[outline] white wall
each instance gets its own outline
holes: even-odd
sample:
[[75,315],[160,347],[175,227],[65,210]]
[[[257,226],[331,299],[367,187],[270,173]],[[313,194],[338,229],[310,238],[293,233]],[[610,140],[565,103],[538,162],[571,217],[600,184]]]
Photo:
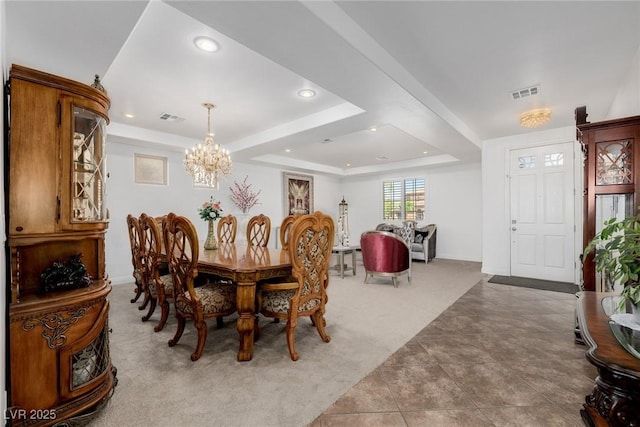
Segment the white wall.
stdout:
[[[575,152],[579,153],[578,145],[575,138],[575,130],[573,126],[483,141],[482,156],[482,198],[483,202],[482,215],[482,240],[483,244],[482,255],[482,271],[487,274],[510,275],[510,231],[508,202],[508,180],[509,166],[508,157],[510,149],[575,142]],[[582,230],[580,195],[574,200],[574,219],[578,230]],[[581,187],[579,175],[582,170],[582,161],[579,155],[574,160],[574,167],[577,171],[574,186]],[[581,247],[581,233],[576,233],[576,260]]]
[[[640,115],[640,48],[632,60],[631,66],[624,80],[621,84],[617,94],[607,115],[607,119],[614,119],[633,116]],[[587,105],[587,114],[589,110]]]
[[[274,247],[277,237],[275,230],[284,216],[282,170],[234,162],[232,175],[222,181],[218,190],[194,188],[189,175],[185,172],[182,163],[183,153],[154,149],[108,141],[107,146],[108,163],[107,202],[109,208],[110,222],[106,237],[106,268],[110,278],[114,284],[132,281],[132,272],[130,246],[126,224],[126,216],[130,213],[138,217],[143,211],[150,215],[157,216],[172,212],[188,217],[195,225],[200,239],[204,240],[207,231],[206,222],[198,217],[198,208],[213,195],[214,199],[222,202],[224,214],[232,213],[238,215],[240,211],[229,198],[229,189],[233,184],[234,180],[240,182],[248,175],[247,183],[251,184],[254,191],[261,191],[258,197],[260,203],[250,210],[252,214],[264,213],[272,219],[272,229],[269,246]],[[168,186],[136,184],[134,178],[134,153],[166,157],[168,161]],[[320,210],[337,218],[337,207],[341,197],[338,180],[321,176],[314,176],[314,210]]]
[[352,242],[357,243],[362,232],[373,229],[378,224],[384,221],[382,215],[382,180],[424,177],[426,190],[426,217],[418,226],[433,223],[437,225],[437,257],[462,260],[481,261],[481,230],[482,226],[481,215],[482,204],[481,183],[482,178],[480,163],[410,170],[397,174],[389,174],[343,179],[341,191],[349,205],[349,229]]

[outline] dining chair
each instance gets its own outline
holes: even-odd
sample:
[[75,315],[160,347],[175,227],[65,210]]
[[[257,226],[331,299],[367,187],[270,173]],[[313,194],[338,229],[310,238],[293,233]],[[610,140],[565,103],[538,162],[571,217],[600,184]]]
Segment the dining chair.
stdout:
[[218,221],[217,230],[218,243],[234,243],[236,235],[237,229],[237,220],[235,216],[230,214],[223,217]]
[[171,348],[176,345],[183,334],[187,319],[193,319],[197,334],[197,343],[195,351],[191,355],[191,360],[195,361],[200,358],[207,338],[207,327],[206,320],[210,318],[220,318],[236,312],[236,289],[234,284],[225,282],[210,282],[198,287],[194,287],[194,281],[198,274],[197,268],[199,253],[199,243],[197,233],[192,223],[188,218],[170,212],[166,218],[163,230],[163,239],[174,286],[174,308],[177,321],[177,329],[173,338],[169,340],[168,344]]
[[[291,359],[295,362],[299,357],[295,349],[295,330],[299,317],[305,316],[311,318],[323,342],[330,342],[330,337],[325,330],[326,322],[324,317],[326,300],[326,292],[329,276],[328,272],[334,238],[334,223],[331,217],[320,212],[301,216],[292,226],[290,233],[288,250],[292,266],[292,274],[296,281],[287,283],[264,283],[258,292],[257,303],[257,312],[266,317],[283,319],[287,319],[286,328],[287,342]],[[256,318],[256,333],[259,338],[259,327]]]
[[161,274],[162,262],[162,237],[161,226],[158,225],[158,218],[154,218],[144,213],[140,216],[139,221],[142,239],[143,274],[144,282],[149,292],[150,300],[150,305],[147,314],[142,317],[142,321],[148,321],[151,316],[154,312],[157,304],[161,309],[161,315],[159,323],[154,328],[155,333],[161,331],[164,327],[168,318],[169,310],[169,300],[173,300],[174,296],[174,288],[171,274]]
[[290,232],[291,227],[296,219],[300,217],[300,214],[292,214],[294,215],[289,215],[284,218],[281,224],[279,231],[279,238],[282,249],[286,251],[288,248],[288,240]]
[[259,246],[266,247],[269,241],[271,226],[270,218],[262,213],[251,218],[250,219],[247,226],[247,244],[250,246]]
[[135,290],[134,288],[135,296],[130,301],[131,303],[135,303],[141,295],[145,294],[145,299],[139,308],[142,311],[146,305],[146,295],[142,275],[142,269],[140,253],[141,255],[141,235],[138,218],[128,213],[127,218],[127,224],[131,250],[133,271],[132,273],[135,283]]

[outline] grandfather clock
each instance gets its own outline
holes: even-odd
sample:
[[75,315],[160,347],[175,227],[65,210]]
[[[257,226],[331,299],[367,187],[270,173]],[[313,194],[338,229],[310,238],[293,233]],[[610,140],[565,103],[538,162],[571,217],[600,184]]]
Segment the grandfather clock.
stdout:
[[[575,112],[577,132],[577,138],[581,145],[584,156],[584,205],[583,248],[600,231],[604,222],[612,218],[621,219],[639,213],[640,197],[640,144],[640,116],[630,117],[593,123],[586,122],[586,107],[578,107]],[[605,291],[611,288],[596,271],[592,253],[583,262],[583,285],[585,291]]]

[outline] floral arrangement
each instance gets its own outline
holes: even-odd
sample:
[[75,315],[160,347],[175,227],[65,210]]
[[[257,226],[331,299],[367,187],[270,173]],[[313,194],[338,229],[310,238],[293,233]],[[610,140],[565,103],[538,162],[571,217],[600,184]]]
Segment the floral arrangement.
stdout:
[[260,194],[261,190],[255,192],[251,190],[251,184],[247,184],[247,180],[248,176],[246,176],[241,184],[234,180],[234,187],[230,187],[230,191],[231,193],[230,197],[233,202],[241,209],[243,213],[247,213],[252,207],[259,203],[257,196]]
[[206,221],[218,219],[222,217],[223,208],[222,210],[220,201],[214,201],[212,196],[210,201],[203,203],[201,208],[198,209],[199,214],[202,219]]

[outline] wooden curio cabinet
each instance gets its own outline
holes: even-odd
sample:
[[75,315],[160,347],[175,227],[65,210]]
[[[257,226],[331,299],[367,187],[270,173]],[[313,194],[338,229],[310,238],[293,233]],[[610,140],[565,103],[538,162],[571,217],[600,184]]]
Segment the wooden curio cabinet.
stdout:
[[[7,195],[8,216],[7,229],[10,261],[9,350],[9,415],[12,425],[53,425],[67,419],[72,426],[75,420],[86,420],[109,399],[115,386],[115,370],[110,361],[108,320],[110,283],[105,272],[104,239],[108,224],[105,200],[105,143],[110,101],[104,92],[90,86],[29,68],[12,65],[8,87],[10,124],[9,131]],[[56,263],[64,263],[73,255],[80,255],[90,281],[88,286],[45,289],[40,275]]]
[[[584,214],[583,237],[584,247],[602,228],[604,221],[614,218],[619,220],[637,213],[640,200],[640,116],[631,117],[594,123],[586,123],[586,111],[582,107],[576,110],[577,136],[585,155],[584,172]],[[610,285],[601,274],[596,272],[592,253],[583,262],[583,277],[584,289],[588,291],[610,291]]]

